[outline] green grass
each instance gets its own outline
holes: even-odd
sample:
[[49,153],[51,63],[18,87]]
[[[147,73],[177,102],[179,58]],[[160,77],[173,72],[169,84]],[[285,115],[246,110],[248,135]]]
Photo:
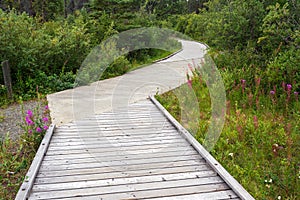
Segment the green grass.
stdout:
[[[233,89],[227,91],[227,108],[225,125],[223,129],[220,137],[211,153],[254,197],[261,200],[286,199],[295,200],[299,198],[300,192],[300,103],[294,95],[292,91],[283,90],[277,92],[276,97],[263,93],[263,88],[259,85],[244,87],[238,82]],[[191,131],[196,130],[195,137],[200,143],[204,142],[211,115],[210,102],[210,98],[208,89],[200,77],[196,76],[192,81],[192,88],[185,85],[167,93],[157,96],[158,99],[175,118],[182,123],[184,127]],[[190,95],[183,95],[181,94],[194,93],[196,94],[199,107],[199,121],[182,121],[182,117],[188,113],[193,113],[194,108],[187,110],[182,110],[180,105],[191,102]]]
[[149,57],[146,59],[142,61],[139,61],[135,60],[131,63],[131,67],[128,71],[128,72],[133,71],[137,69],[139,69],[149,65],[158,60],[163,59],[167,57],[180,50],[180,48],[178,48],[171,52],[162,50],[156,50],[155,54],[153,56]]

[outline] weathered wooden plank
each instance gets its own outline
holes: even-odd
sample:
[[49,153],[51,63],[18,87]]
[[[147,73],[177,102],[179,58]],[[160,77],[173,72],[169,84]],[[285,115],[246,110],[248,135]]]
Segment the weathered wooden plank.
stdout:
[[[211,193],[197,194],[187,195],[173,196],[160,198],[160,200],[220,200],[233,199],[231,200],[239,199],[235,193],[233,191],[229,190],[224,190],[226,191],[210,192]],[[150,200],[147,198],[143,200]],[[154,199],[152,198],[151,198],[152,200]]]
[[67,150],[86,149],[92,149],[107,148],[112,147],[119,148],[136,146],[153,145],[166,144],[183,143],[183,144],[187,142],[180,139],[172,139],[174,140],[155,141],[136,142],[120,143],[109,143],[109,139],[105,142],[100,142],[97,144],[86,144],[78,146],[70,146],[67,144],[64,146],[54,146],[51,144],[50,143],[49,150],[55,150],[53,151],[60,150]]
[[174,125],[178,130],[185,138],[186,140],[190,142],[197,151],[203,158],[207,160],[208,164],[217,172],[232,189],[241,199],[250,200],[254,200],[254,198],[236,181],[223,167],[209,152],[204,149],[204,148],[180,123],[178,123],[168,111],[153,97],[150,97],[151,100]]
[[[212,192],[206,193],[200,193],[184,195],[170,195],[167,197],[155,197],[153,194],[153,197],[143,198],[143,200],[154,200],[158,199],[167,200],[221,200],[230,199],[234,200],[239,199],[235,193],[233,191],[229,190],[225,190],[225,191]],[[142,198],[137,198],[136,195],[132,194],[115,194],[113,195],[96,195],[75,197],[67,198],[60,198],[60,200],[100,200],[98,199],[105,200],[121,200],[119,199],[126,200],[138,200]]]
[[129,151],[124,152],[122,151],[118,151],[106,152],[105,154],[101,153],[97,153],[93,152],[92,154],[88,153],[77,154],[57,155],[47,155],[44,157],[44,161],[49,161],[56,160],[54,161],[67,160],[77,159],[90,158],[110,156],[121,155],[125,155],[130,154],[128,155],[145,154],[152,154],[162,152],[177,152],[177,156],[178,155],[186,154],[186,152],[191,151],[193,151],[192,147],[188,146],[182,147],[173,148],[171,145],[170,148],[159,149],[153,150],[150,153],[149,150],[139,150],[133,151],[127,152]]
[[[126,140],[124,139],[131,141],[137,140],[137,141],[142,139],[146,141],[149,140],[155,140],[173,138],[180,138],[179,134],[175,132],[174,133],[162,134],[155,134],[135,135],[115,135],[117,136],[111,135],[106,136],[105,135],[106,139],[110,139],[110,138],[117,141],[120,140]],[[65,137],[53,136],[51,140],[51,143],[65,143],[76,142],[89,141],[93,141],[97,140],[99,141],[104,139],[98,136],[100,135],[96,135],[92,137],[89,136],[83,138],[79,136],[69,137]]]
[[140,146],[141,145],[130,146],[118,148],[114,147],[108,148],[102,148],[90,149],[85,148],[72,150],[57,150],[53,151],[49,150],[47,151],[46,155],[59,155],[74,154],[91,153],[95,153],[115,151],[127,151],[129,152],[139,150],[146,150],[150,152],[151,154],[152,150],[162,150],[160,149],[171,147],[169,146],[176,147],[182,147],[187,146],[185,142],[180,142],[182,143],[173,143],[172,145],[168,144],[156,144]]
[[87,138],[99,138],[104,137],[113,138],[117,137],[136,138],[142,138],[140,137],[147,138],[149,134],[149,136],[157,137],[170,136],[178,135],[175,130],[163,130],[161,131],[154,131],[150,132],[139,131],[141,132],[135,131],[126,132],[120,131],[109,131],[97,132],[87,131],[82,133],[80,132],[70,132],[62,133],[64,132],[59,133],[55,132],[53,136],[54,139],[60,138],[58,139],[80,138],[78,139]]
[[82,127],[80,126],[76,128],[72,128],[60,130],[57,130],[57,132],[61,132],[62,131],[66,132],[75,131],[79,132],[92,131],[97,131],[101,132],[106,131],[126,131],[134,133],[134,131],[138,131],[139,132],[144,130],[145,132],[154,131],[160,131],[168,129],[173,130],[173,129],[172,125],[166,125],[162,126],[142,126],[140,127],[136,126],[118,127],[119,126],[111,127],[107,126],[102,128],[97,126],[93,127]]
[[[63,183],[79,181],[100,180],[112,179],[121,178],[125,178],[143,176],[158,175],[175,174],[186,173],[201,172],[206,175],[204,176],[215,176],[211,174],[217,174],[211,170],[211,168],[205,165],[200,165],[198,166],[182,166],[170,168],[165,168],[149,170],[147,169],[143,170],[131,171],[125,171],[123,167],[121,166],[111,166],[112,172],[104,173],[86,174],[82,174],[74,176],[68,176],[46,177],[37,177],[35,183],[35,185],[45,184],[58,183]],[[122,170],[123,168],[123,171],[119,171]],[[116,172],[113,171],[116,170]]]
[[50,125],[42,141],[31,165],[25,177],[25,179],[20,188],[16,196],[15,200],[23,200],[27,199],[29,195],[39,169],[42,163],[42,160],[49,145],[55,126],[54,125]]
[[[211,168],[207,166],[205,162],[197,160],[187,160],[185,161],[164,162],[156,163],[151,163],[140,165],[141,164],[133,165],[123,166],[123,168],[114,168],[114,172],[121,172],[125,170],[127,171],[148,170],[155,170],[163,168],[170,168],[188,166],[203,166],[209,169]],[[79,175],[89,174],[102,173],[106,173],[111,172],[112,168],[108,166],[109,167],[97,167],[87,166],[86,168],[82,169],[71,169],[60,171],[62,170],[56,171],[40,170],[36,177],[41,177],[39,178],[46,177],[66,176]]]
[[132,151],[108,151],[103,154],[102,152],[96,153],[98,152],[92,152],[92,154],[87,152],[78,153],[74,154],[70,154],[54,155],[46,155],[44,158],[45,161],[50,160],[55,160],[72,159],[76,159],[92,157],[105,156],[122,155],[128,154],[132,155],[139,154],[151,154],[159,152],[177,152],[179,156],[182,153],[180,152],[190,151],[194,149],[190,146],[182,146],[176,147],[170,146],[168,147],[164,148],[150,149],[152,150],[146,149],[139,149]]
[[117,194],[122,192],[125,194],[121,194],[123,197],[117,199],[132,198],[136,199],[156,197],[159,195],[161,197],[173,195],[179,195],[201,193],[206,193],[218,191],[223,191],[228,189],[227,185],[222,183],[218,183],[209,185],[205,185],[189,186],[187,182],[187,186],[183,185],[178,186],[173,188],[158,188],[155,184],[148,187],[143,184],[132,185],[128,186],[124,186],[115,191],[111,190],[115,186],[105,187],[101,187],[101,191],[99,188],[92,188],[69,190],[60,191],[52,192],[48,192],[34,193],[29,199],[48,199],[59,198],[72,197],[94,195],[99,195],[99,199],[108,199],[108,196],[103,198],[102,194],[112,194],[111,199],[116,199],[115,196],[119,196]]
[[[179,161],[193,159],[200,159],[202,158],[198,155],[185,155],[181,156],[171,156],[167,157],[149,158],[145,158],[137,160],[125,159],[106,161],[104,159],[98,158],[97,160],[98,162],[89,163],[88,165],[91,166],[99,166],[97,167],[106,166],[112,166],[112,167],[128,165],[140,164],[151,163],[158,163],[164,161],[171,161],[169,162],[175,161]],[[40,168],[42,169],[40,170],[65,170],[70,169],[83,168],[88,167],[86,163],[58,165],[44,165],[44,163],[43,162]]]
[[162,143],[166,141],[177,141],[182,140],[178,135],[177,136],[173,136],[154,138],[143,138],[141,137],[132,139],[128,138],[122,138],[114,137],[106,138],[108,137],[103,138],[99,138],[91,140],[88,138],[83,137],[81,140],[77,141],[73,141],[57,142],[53,141],[50,146],[52,147],[71,146],[90,145],[100,145],[110,143],[116,143],[121,145],[130,143],[130,144],[134,143],[147,144],[151,144],[156,142],[160,142]]
[[151,126],[160,125],[164,124],[169,123],[166,119],[165,117],[164,119],[147,120],[149,119],[143,120],[139,119],[135,120],[115,120],[107,121],[109,120],[93,121],[83,121],[80,123],[75,123],[71,125],[65,126],[67,125],[61,126],[60,125],[60,129],[64,129],[81,127],[92,126],[102,127],[109,126],[121,126],[119,127],[126,126],[134,126],[138,125]]
[[[91,180],[73,182],[69,182],[49,184],[34,185],[32,192],[37,192],[56,191],[63,190],[78,189],[96,187],[118,186],[122,186],[132,184],[150,183],[147,186],[155,184],[156,187],[162,188],[167,186],[170,187],[177,187],[183,184],[186,186],[191,184],[191,186],[195,185],[210,184],[221,183],[225,182],[218,176],[207,176],[207,174],[202,173],[198,173],[182,174],[179,177],[178,174],[171,174],[161,175],[147,176],[124,178],[119,178],[100,180]],[[113,188],[109,188],[112,190],[113,192]]]
[[196,154],[198,153],[193,150],[189,150],[191,151],[186,151],[179,153],[174,151],[172,152],[164,152],[166,151],[161,152],[157,152],[154,154],[147,154],[149,153],[143,154],[129,154],[125,152],[119,152],[109,155],[93,155],[93,157],[89,158],[72,159],[58,160],[51,160],[46,161],[46,160],[43,161],[43,165],[60,165],[64,164],[89,163],[102,161],[121,160],[127,160],[131,159],[132,160],[136,159],[149,158],[155,158],[175,156],[182,155],[198,155]]
[[64,137],[71,136],[79,136],[84,135],[88,136],[95,135],[104,135],[104,134],[108,136],[111,135],[122,136],[126,135],[130,136],[137,135],[156,134],[161,134],[163,135],[168,133],[172,133],[176,132],[176,129],[174,128],[167,128],[169,129],[165,129],[159,130],[160,129],[154,130],[150,129],[146,130],[134,130],[126,131],[126,132],[122,130],[100,130],[96,129],[92,130],[76,130],[60,131],[56,131],[54,135],[55,136],[66,136]]
[[154,128],[132,129],[122,129],[118,128],[112,129],[102,129],[98,128],[90,129],[86,128],[70,129],[62,131],[63,130],[56,131],[55,134],[58,135],[58,134],[67,135],[68,133],[73,134],[75,133],[83,135],[88,135],[92,133],[107,134],[114,134],[112,133],[120,134],[118,133],[127,134],[138,134],[152,133],[168,132],[176,130],[172,127],[167,127],[163,128],[157,127],[159,128]]
[[116,124],[125,124],[139,122],[149,123],[160,122],[164,122],[169,121],[163,116],[159,117],[155,117],[139,118],[130,118],[120,119],[104,118],[86,119],[80,121],[76,121],[71,124],[67,124],[60,126],[62,127],[66,127],[75,125],[85,123],[94,123],[105,124],[109,123]]

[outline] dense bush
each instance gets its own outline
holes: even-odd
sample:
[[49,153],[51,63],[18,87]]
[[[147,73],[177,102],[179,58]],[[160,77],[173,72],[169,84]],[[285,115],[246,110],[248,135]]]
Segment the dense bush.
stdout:
[[267,1],[250,0],[219,1],[213,0],[206,3],[207,9],[201,10],[200,14],[191,14],[179,17],[175,28],[197,40],[206,42],[211,48],[210,52],[219,68],[225,68],[234,74],[232,82],[246,78],[254,86],[255,77],[260,77],[262,81],[262,85],[267,88],[271,88],[284,82],[294,83],[294,86],[299,88],[300,72],[299,60],[300,54],[299,48],[300,44],[299,37],[300,39],[299,16],[300,4],[294,1]]
[[[44,83],[43,77],[40,77],[41,73],[48,76],[55,74],[60,74],[66,72],[75,72],[79,68],[82,61],[90,50],[92,34],[87,32],[86,24],[84,22],[81,15],[78,15],[75,20],[63,21],[52,21],[41,23],[38,18],[34,18],[30,17],[25,14],[18,14],[14,11],[7,13],[0,10],[0,61],[8,60],[11,68],[14,90],[16,94],[28,93],[28,89],[34,88]],[[1,76],[0,80],[3,82]]]

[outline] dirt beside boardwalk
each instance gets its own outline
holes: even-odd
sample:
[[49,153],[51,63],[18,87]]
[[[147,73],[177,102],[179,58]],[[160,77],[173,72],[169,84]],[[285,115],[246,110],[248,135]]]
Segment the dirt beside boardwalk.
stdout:
[[15,103],[10,105],[6,108],[0,108],[0,138],[3,137],[8,133],[11,138],[14,139],[18,138],[18,136],[22,133],[22,129],[20,125],[21,125],[24,121],[25,114],[22,113],[22,109],[25,113],[29,109],[33,109],[40,103],[36,100],[33,100],[29,101],[23,102],[23,105]]

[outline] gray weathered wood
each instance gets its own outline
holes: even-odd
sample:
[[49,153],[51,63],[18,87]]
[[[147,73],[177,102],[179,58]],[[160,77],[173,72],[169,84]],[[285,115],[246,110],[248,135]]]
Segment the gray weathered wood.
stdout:
[[[171,122],[150,100],[145,100],[137,106],[130,106],[123,110],[118,108],[112,113],[101,114],[91,118],[81,120],[56,128],[49,146],[37,173],[28,199],[107,199],[111,200],[128,199],[178,199],[230,199],[228,198],[239,199],[239,196],[215,168],[209,164],[210,160],[204,159],[195,146],[178,127]],[[114,117],[120,112],[120,120]],[[127,114],[126,109],[131,110]],[[130,113],[128,118],[125,116]]]
[[223,167],[215,158],[211,156],[211,154],[207,151],[205,149],[181,124],[175,120],[173,116],[152,96],[150,98],[151,100],[162,112],[178,130],[186,139],[186,140],[190,142],[203,158],[207,160],[207,162],[224,180],[233,190],[235,192],[236,192],[239,197],[245,200],[254,200],[254,198],[233,178]]
[[35,185],[32,191],[36,192],[50,191],[61,190],[92,187],[101,187],[115,185],[125,185],[141,183],[158,183],[166,181],[189,181],[191,185],[204,184],[220,183],[224,182],[220,177],[215,174],[212,174],[200,172],[195,172],[191,173],[185,173],[169,174],[157,175],[137,177],[121,178],[110,179],[98,180],[87,181],[75,182],[69,182],[53,184],[49,184]]
[[[155,170],[163,168],[168,168],[190,166],[200,167],[200,166],[207,169],[211,168],[207,166],[205,162],[197,160],[185,160],[183,161],[175,161],[171,163],[166,162],[154,163],[150,163],[141,165],[139,164],[133,165],[123,166],[123,168],[114,168],[114,172],[121,172],[125,169],[130,172],[130,171],[145,170]],[[108,166],[104,167],[97,167],[89,166],[82,169],[76,169],[60,170],[54,171],[42,170],[41,169],[37,175],[40,178],[47,177],[68,176],[77,175],[93,174],[100,173],[110,173],[112,168]]]
[[10,98],[10,100],[13,96],[12,83],[11,77],[11,73],[9,64],[8,60],[2,62],[2,69],[3,73],[4,83],[7,89],[8,98]]
[[201,172],[207,176],[215,176],[216,172],[212,171],[209,167],[204,165],[196,166],[190,166],[176,167],[168,168],[166,164],[166,168],[164,168],[149,170],[148,169],[135,171],[134,170],[130,171],[127,171],[127,169],[121,166],[113,166],[112,165],[111,170],[116,172],[103,173],[85,174],[81,174],[74,176],[66,176],[44,177],[40,177],[36,178],[35,185],[46,184],[58,183],[62,183],[78,181],[104,180],[110,179],[123,178],[136,177],[156,175],[175,174]]

